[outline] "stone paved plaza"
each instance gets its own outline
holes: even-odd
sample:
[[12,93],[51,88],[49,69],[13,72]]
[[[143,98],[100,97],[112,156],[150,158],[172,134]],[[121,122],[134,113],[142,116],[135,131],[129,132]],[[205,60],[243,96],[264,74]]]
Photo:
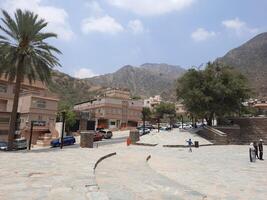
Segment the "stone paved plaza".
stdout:
[[[265,200],[267,196],[267,165],[266,161],[258,161],[250,164],[248,157],[248,146],[213,146],[194,148],[192,153],[188,152],[188,148],[163,148],[162,144],[176,144],[185,144],[185,138],[197,138],[202,144],[205,140],[187,132],[181,132],[175,130],[171,132],[154,133],[146,136],[140,140],[154,143],[156,137],[159,145],[152,147],[138,146],[134,145],[127,147],[125,143],[101,146],[94,149],[82,149],[77,146],[66,147],[62,150],[58,149],[37,149],[30,152],[25,151],[17,152],[0,152],[0,199],[7,200],[40,199],[81,199],[92,200],[97,199],[102,200],[113,199],[117,200],[122,199],[186,199],[239,200],[254,199]],[[100,157],[112,152],[118,152],[115,156],[108,158],[99,164],[94,175],[93,166]],[[151,159],[146,163],[147,155],[151,155]]]

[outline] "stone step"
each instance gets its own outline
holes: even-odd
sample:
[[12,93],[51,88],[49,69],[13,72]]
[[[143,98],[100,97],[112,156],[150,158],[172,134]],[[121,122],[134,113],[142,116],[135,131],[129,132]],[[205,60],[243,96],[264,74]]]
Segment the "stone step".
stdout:
[[37,140],[36,145],[37,146],[44,146],[42,147],[46,146],[50,146],[50,144],[51,140]]

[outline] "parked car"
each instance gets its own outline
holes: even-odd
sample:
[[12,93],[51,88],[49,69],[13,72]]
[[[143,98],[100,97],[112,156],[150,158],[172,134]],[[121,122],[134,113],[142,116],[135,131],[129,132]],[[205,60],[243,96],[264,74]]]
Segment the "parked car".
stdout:
[[103,129],[103,130],[98,131],[103,134],[103,138],[106,139],[111,139],[113,135],[112,133],[113,132],[107,129]]
[[144,129],[139,129],[139,134],[140,136],[146,134],[150,133],[150,129],[146,128]]
[[[65,136],[63,139],[63,146],[72,145],[76,143],[76,141],[74,137],[72,136]],[[55,139],[51,141],[50,145],[53,147],[59,147],[61,144],[61,142],[59,138],[57,139]]]
[[178,128],[183,129],[181,128],[185,129],[189,129],[192,128],[192,125],[190,124],[183,124],[183,127],[182,125]]
[[173,124],[173,128],[178,128],[183,124],[180,122],[176,122],[178,123]]
[[13,146],[14,150],[18,150],[27,149],[27,140],[24,138],[17,138],[19,139],[15,139],[14,142]]
[[102,140],[104,136],[103,133],[99,132],[95,132],[94,139],[94,141],[98,141]]
[[1,141],[0,142],[0,150],[4,151],[7,150],[7,142]]
[[[145,128],[150,130],[150,131],[155,128],[151,125],[145,125]],[[142,125],[136,128],[139,130],[143,129],[144,126]]]
[[163,131],[167,131],[171,130],[171,127],[170,126],[163,126],[159,129]]

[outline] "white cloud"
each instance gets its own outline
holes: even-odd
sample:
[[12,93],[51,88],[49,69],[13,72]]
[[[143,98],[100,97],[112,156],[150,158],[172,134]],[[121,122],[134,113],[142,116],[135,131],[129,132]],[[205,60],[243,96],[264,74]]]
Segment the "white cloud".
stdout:
[[123,26],[120,24],[113,18],[107,15],[106,15],[102,17],[90,17],[83,20],[82,23],[81,28],[83,32],[84,33],[86,34],[92,32],[97,32],[106,33],[115,34],[124,30]]
[[216,33],[212,31],[208,31],[203,28],[198,28],[198,29],[194,31],[191,35],[192,39],[197,42],[199,42],[204,41],[213,37],[216,36]]
[[185,8],[190,6],[195,0],[108,0],[108,2],[112,5],[132,12],[139,15],[148,16],[159,15],[175,11],[179,11]]
[[239,36],[245,34],[253,34],[258,32],[259,30],[256,28],[251,28],[245,23],[247,22],[242,21],[238,18],[236,18],[234,19],[226,20],[222,21],[222,25],[226,28],[233,31]]
[[85,68],[80,68],[79,70],[74,73],[74,77],[82,79],[83,78],[88,78],[96,76],[98,76],[98,74],[95,74],[91,69]]
[[128,27],[131,31],[132,32],[135,34],[141,34],[146,31],[145,30],[145,29],[142,22],[141,21],[136,19],[137,20],[133,20],[129,21],[128,26]]
[[0,3],[1,8],[5,9],[6,10],[12,15],[15,10],[19,8],[24,10],[28,10],[32,11],[36,13],[42,18],[43,18],[48,22],[49,22],[47,27],[46,28],[47,32],[48,31],[54,32],[58,34],[59,39],[65,40],[69,40],[73,38],[74,34],[67,20],[68,20],[68,14],[64,9],[51,6],[47,6],[42,4],[44,2],[41,0],[30,0],[32,1],[26,0],[5,0]]
[[92,15],[90,16],[98,16],[103,14],[104,12],[104,11],[101,6],[100,6],[98,2],[90,0],[91,1],[86,2],[85,5],[88,9],[90,14]]

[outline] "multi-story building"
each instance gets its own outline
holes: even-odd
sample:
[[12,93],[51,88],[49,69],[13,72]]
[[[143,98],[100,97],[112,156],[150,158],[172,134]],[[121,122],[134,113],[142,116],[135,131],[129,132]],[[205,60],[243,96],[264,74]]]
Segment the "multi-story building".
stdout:
[[157,95],[153,97],[149,97],[149,98],[144,100],[144,107],[147,107],[151,109],[152,110],[158,105],[162,102],[162,99],[160,95]]
[[86,102],[79,103],[74,106],[74,110],[78,112],[88,112],[89,116],[87,120],[87,127],[80,127],[80,130],[85,129],[107,128],[112,129],[118,129],[126,127],[136,127],[138,123],[141,119],[141,113],[143,105],[143,101],[139,100],[134,100],[130,99],[130,92],[126,90],[116,89],[108,89],[105,93],[104,97],[97,98]]
[[[20,124],[18,128],[26,138],[29,136],[29,129],[31,121],[35,121],[33,140],[34,145],[41,134],[55,131],[54,129],[56,118],[58,99],[54,95],[50,94],[46,86],[40,81],[36,81],[31,84],[26,80],[22,84],[21,89],[18,108],[19,118]],[[0,77],[0,133],[3,139],[7,137],[8,129],[10,118],[10,114],[12,110],[14,95],[14,91],[15,83],[11,83],[6,79],[4,77]]]
[[176,102],[175,104],[176,114],[177,116],[186,114],[187,112],[185,106],[180,102]]

